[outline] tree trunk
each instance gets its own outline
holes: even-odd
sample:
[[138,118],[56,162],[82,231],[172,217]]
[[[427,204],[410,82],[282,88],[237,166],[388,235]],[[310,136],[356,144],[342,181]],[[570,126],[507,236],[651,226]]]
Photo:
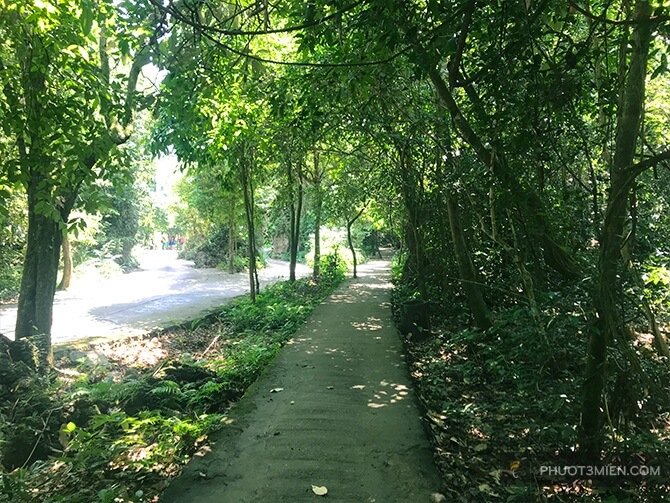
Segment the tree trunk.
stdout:
[[236,245],[235,205],[234,198],[231,197],[231,204],[229,212],[229,222],[228,245],[228,270],[229,274],[235,274],[235,254],[236,250],[235,243]]
[[[640,301],[641,307],[644,315],[647,320],[649,330],[652,334],[654,338],[654,345],[659,356],[665,358],[666,365],[670,366],[670,348],[664,334],[659,327],[653,308],[649,301],[642,295]],[[634,280],[641,292],[645,288],[644,280],[636,270],[631,270]],[[624,255],[624,261],[628,263],[631,269],[633,269],[632,257]]]
[[313,275],[314,279],[318,279],[320,276],[320,262],[321,258],[320,243],[320,232],[322,213],[322,196],[320,187],[317,187],[316,195],[315,208],[314,240],[314,256]]
[[661,331],[656,320],[654,313],[649,303],[645,298],[642,302],[643,311],[648,321],[649,328],[654,337],[654,342],[659,356],[666,358],[666,364],[670,364],[670,348],[664,334]]
[[[52,188],[49,177],[50,160],[47,155],[42,125],[43,115],[42,99],[46,88],[46,76],[41,68],[47,68],[47,57],[41,45],[35,43],[35,47],[23,47],[26,58],[22,61],[23,71],[21,75],[22,98],[25,112],[25,130],[16,137],[22,173],[27,176],[26,190],[28,207],[28,231],[19,296],[15,334],[16,339],[29,338],[35,345],[38,351],[38,365],[44,369],[52,363],[51,330],[53,311],[53,300],[55,295],[62,235],[57,218],[38,212],[38,206],[45,191],[48,195]],[[62,210],[66,218],[69,211]],[[21,41],[30,45],[28,39]],[[10,98],[17,98],[10,92]]]
[[363,207],[351,220],[347,220],[346,224],[348,245],[352,254],[353,264],[353,278],[357,278],[357,258],[352,238],[351,229],[354,223],[358,220],[365,210],[367,206],[367,202]]
[[485,330],[491,327],[492,323],[492,316],[483,296],[478,278],[467,244],[463,230],[460,224],[460,218],[458,206],[452,195],[448,194],[446,198],[448,217],[455,254],[467,302],[476,324],[480,328]]
[[632,168],[645,100],[645,89],[646,71],[652,27],[648,20],[651,13],[649,1],[639,0],[635,4],[635,26],[633,32],[630,62],[625,70],[626,74],[617,124],[614,152],[607,206],[600,244],[600,252],[595,289],[595,303],[598,319],[590,339],[582,408],[582,428],[581,449],[587,460],[598,460],[602,446],[602,409],[603,393],[606,381],[607,353],[608,344],[616,339],[625,337],[623,321],[617,307],[617,300],[622,292],[618,274],[622,265],[621,252],[630,191],[636,175]]
[[289,188],[289,247],[289,281],[293,283],[296,279],[295,271],[297,256],[294,256],[294,248],[293,244],[295,239],[296,231],[296,221],[295,217],[296,213],[296,202],[294,196],[293,186],[294,182],[292,172],[292,166],[290,160],[287,164],[287,180]]
[[[665,338],[658,325],[654,311],[649,301],[642,294],[640,297],[640,306],[647,321],[649,330],[654,337],[654,344],[659,356],[666,358],[666,364],[670,366],[670,349]],[[633,210],[631,208],[631,215],[633,218],[633,224],[629,235],[627,236],[625,244],[622,246],[621,253],[625,267],[629,270],[633,280],[640,292],[644,290],[645,286],[644,280],[635,267],[632,249],[636,232],[635,231],[636,226],[634,220]],[[634,198],[634,191],[632,195]]]
[[[257,262],[259,255],[257,247],[255,227],[255,192],[254,188],[253,177],[250,170],[248,178],[250,201],[251,201],[250,212],[252,227],[252,235],[253,257],[254,257],[253,264],[253,268],[256,294],[260,293],[260,284],[258,272]],[[252,167],[253,157],[250,156],[250,167]]]
[[255,224],[254,226],[253,189],[251,183],[249,169],[247,165],[248,160],[245,155],[240,161],[240,174],[243,190],[247,228],[248,262],[248,269],[250,289],[250,296],[253,303],[255,303],[257,290],[256,269]]
[[321,181],[322,176],[319,170],[319,153],[316,149],[314,152],[314,166],[315,200],[315,213],[314,236],[314,255],[313,276],[316,281],[320,276],[320,262],[321,258],[320,239],[320,231],[322,215],[323,196],[322,192]]
[[127,270],[133,266],[133,259],[132,252],[134,245],[134,239],[126,238],[122,238],[122,253],[121,257],[122,265],[124,266],[124,270]]
[[64,230],[62,238],[62,250],[63,272],[61,280],[57,288],[59,290],[66,290],[70,287],[73,269],[73,265],[71,249],[71,245],[68,232]]
[[347,222],[347,237],[349,248],[352,254],[353,266],[353,278],[357,278],[357,258],[355,250],[353,243],[351,232],[351,227],[354,222]]
[[303,197],[302,176],[299,173],[297,200],[297,206],[295,214],[294,236],[292,240],[291,259],[292,276],[295,280],[298,254],[300,239],[301,219],[303,203]]
[[53,361],[51,342],[51,331],[53,312],[53,303],[56,287],[62,234],[57,221],[36,212],[37,194],[39,183],[38,177],[34,174],[28,188],[28,232],[19,298],[15,331],[16,338],[31,338],[39,350],[40,366],[45,367]]
[[293,175],[291,162],[288,162],[288,181],[290,189],[290,239],[289,243],[290,263],[290,272],[289,281],[294,282],[296,278],[297,257],[299,248],[300,228],[303,199],[302,174],[300,166],[298,167],[297,184],[297,193],[294,193],[293,187],[296,181]]

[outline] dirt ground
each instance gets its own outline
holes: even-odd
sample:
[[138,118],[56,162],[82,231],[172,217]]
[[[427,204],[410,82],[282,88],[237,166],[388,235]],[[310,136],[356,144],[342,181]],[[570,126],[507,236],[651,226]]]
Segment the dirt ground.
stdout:
[[388,263],[379,261],[362,266],[359,280],[347,282],[314,311],[313,315],[228,416],[228,425],[215,438],[212,450],[194,457],[181,476],[172,483],[161,500],[167,502],[295,502],[320,500],[311,486],[327,487],[327,500],[338,502],[429,502],[432,493],[440,491],[440,480],[432,459],[432,450],[420,419],[421,415],[406,369],[401,342],[392,322],[390,312]]

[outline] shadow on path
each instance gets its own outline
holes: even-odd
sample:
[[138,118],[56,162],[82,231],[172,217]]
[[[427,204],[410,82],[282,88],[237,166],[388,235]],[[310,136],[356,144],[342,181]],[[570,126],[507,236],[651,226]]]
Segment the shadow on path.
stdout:
[[166,491],[161,502],[297,502],[319,500],[311,491],[311,484],[328,487],[328,500],[339,502],[428,502],[432,492],[439,491],[440,483],[432,458],[432,450],[420,421],[420,414],[405,366],[401,342],[390,317],[388,263],[379,261],[362,266],[359,280],[347,282],[313,312],[311,317],[231,412],[227,420],[228,425],[218,434],[211,452],[192,461]]

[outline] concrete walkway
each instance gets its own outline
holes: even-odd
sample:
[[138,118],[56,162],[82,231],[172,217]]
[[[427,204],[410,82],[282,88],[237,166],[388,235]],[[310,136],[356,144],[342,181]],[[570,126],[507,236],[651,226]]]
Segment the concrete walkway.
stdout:
[[328,487],[327,501],[352,503],[429,502],[431,493],[440,491],[440,481],[432,459],[432,451],[421,423],[420,414],[403,359],[401,342],[392,322],[390,312],[388,263],[379,261],[363,266],[358,280],[345,283],[325,302],[317,307],[310,319],[230,413],[227,426],[215,437],[212,452],[191,461],[182,475],[170,485],[161,500],[165,502],[269,503],[317,501],[321,498],[312,492],[312,485]]

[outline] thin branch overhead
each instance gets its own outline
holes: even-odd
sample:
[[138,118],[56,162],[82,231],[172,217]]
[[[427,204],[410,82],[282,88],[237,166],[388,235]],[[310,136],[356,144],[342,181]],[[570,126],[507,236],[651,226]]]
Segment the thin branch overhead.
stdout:
[[[411,46],[404,47],[385,58],[367,61],[329,62],[302,61],[296,60],[281,60],[260,56],[251,52],[247,45],[244,49],[235,48],[230,43],[222,41],[219,36],[227,37],[252,36],[293,32],[317,26],[333,18],[351,10],[363,3],[363,1],[353,3],[334,13],[312,22],[280,29],[256,30],[229,30],[203,24],[197,15],[190,15],[177,8],[172,4],[167,6],[161,5],[159,0],[150,0],[153,5],[170,15],[177,21],[196,30],[202,37],[219,47],[234,54],[263,63],[277,65],[304,67],[329,68],[363,67],[381,65],[390,63],[411,50]],[[191,10],[190,14],[194,14]]]
[[[227,36],[256,36],[283,33],[290,33],[318,26],[345,13],[350,11],[363,4],[363,0],[359,0],[350,4],[335,12],[312,21],[297,25],[280,28],[255,30],[229,29],[206,25],[199,22],[190,20],[189,24],[202,30],[220,34]],[[177,19],[182,20],[189,17],[172,2],[165,6],[158,0],[150,0],[152,4],[162,11],[174,16]],[[235,13],[235,16],[239,15],[242,11]],[[189,11],[193,12],[193,10],[189,8]]]

